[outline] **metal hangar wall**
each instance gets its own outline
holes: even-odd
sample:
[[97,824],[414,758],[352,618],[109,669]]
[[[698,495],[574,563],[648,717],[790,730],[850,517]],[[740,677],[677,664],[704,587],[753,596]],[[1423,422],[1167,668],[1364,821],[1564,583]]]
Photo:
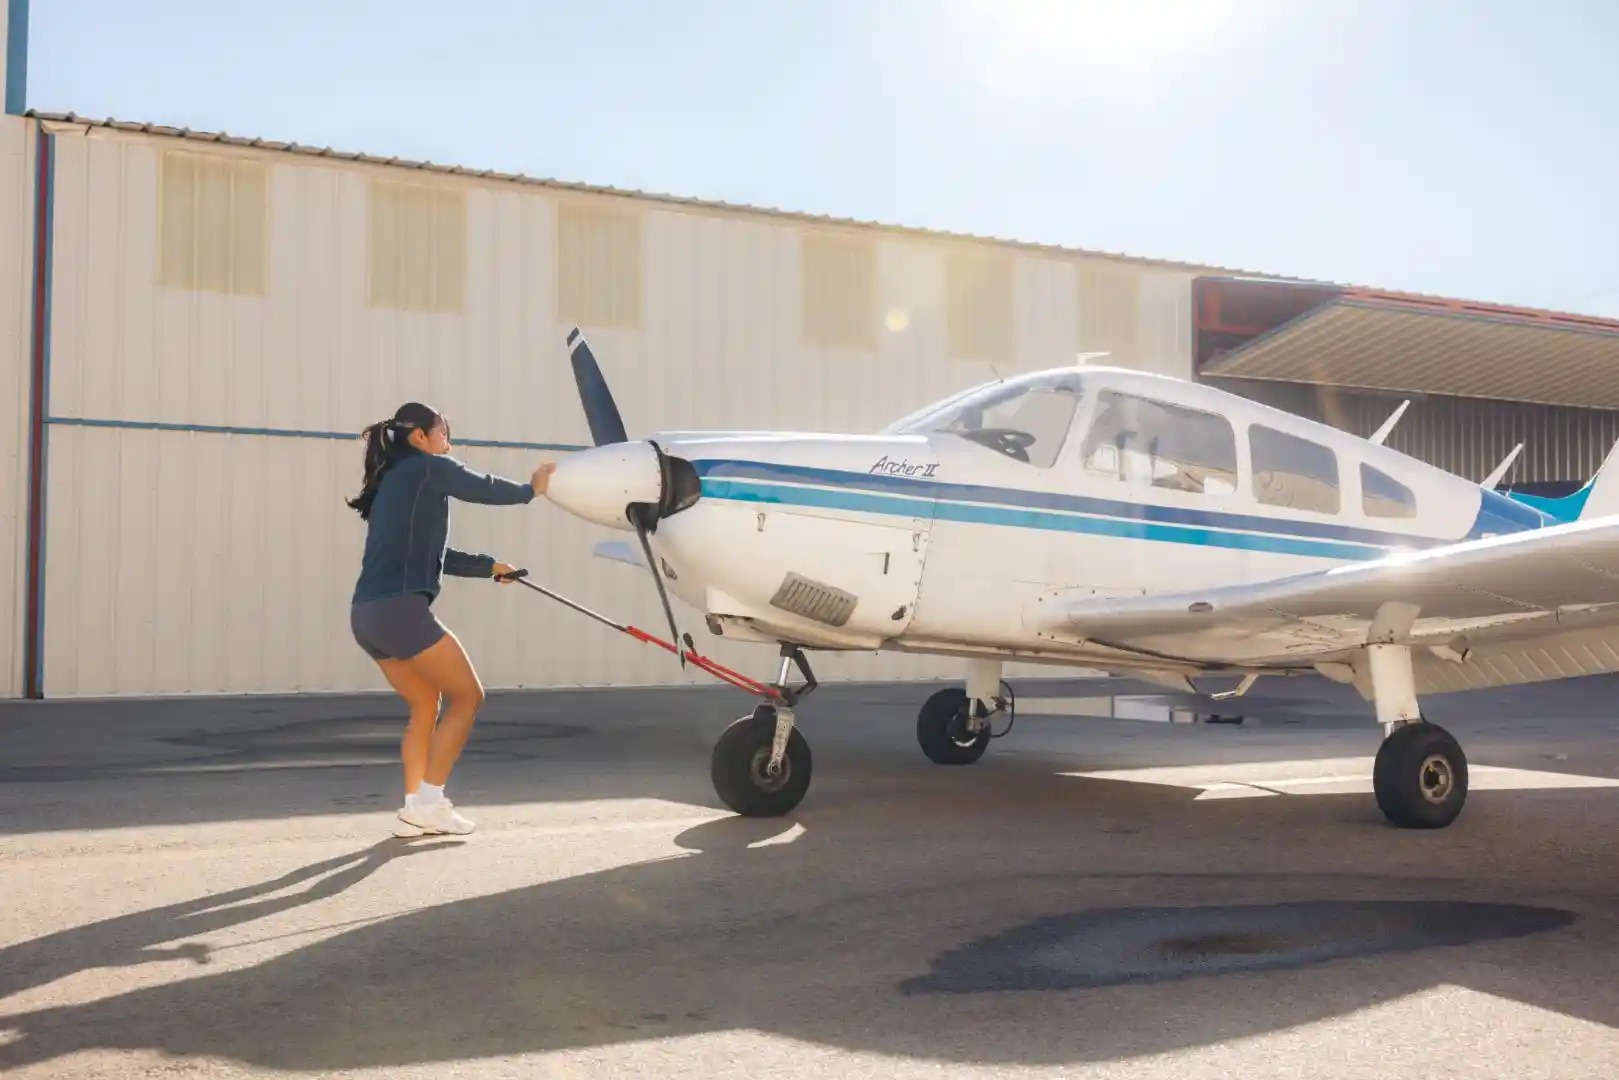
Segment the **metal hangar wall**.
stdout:
[[[430,401],[451,416],[461,457],[510,477],[588,440],[563,342],[575,322],[589,333],[631,430],[747,426],[866,432],[962,386],[1011,372],[1071,363],[1079,351],[1109,351],[1113,362],[1190,377],[1193,278],[1209,269],[618,192],[125,123],[32,113],[7,119],[0,227],[38,238],[0,268],[7,384],[38,398],[5,431],[33,435],[38,471],[28,471],[29,445],[6,445],[6,493],[38,488],[34,512],[6,522],[5,694],[54,697],[372,690],[386,685],[348,636],[347,611],[364,525],[342,502],[361,480],[359,432],[409,398]],[[691,683],[670,657],[524,594],[474,582],[450,583],[439,605],[492,688]],[[526,566],[592,606],[652,627],[662,620],[653,589],[632,569],[589,554],[599,532],[541,503],[527,508],[456,507],[457,543]],[[955,661],[865,654],[825,657],[816,667],[827,679],[955,677]],[[774,664],[770,654],[712,638],[688,612],[683,622],[727,665]]]

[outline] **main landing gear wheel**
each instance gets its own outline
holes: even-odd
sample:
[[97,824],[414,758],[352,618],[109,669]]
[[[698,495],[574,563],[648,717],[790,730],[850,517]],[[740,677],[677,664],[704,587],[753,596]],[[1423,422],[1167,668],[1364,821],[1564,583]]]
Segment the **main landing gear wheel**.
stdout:
[[917,739],[924,753],[934,763],[944,765],[962,765],[974,763],[983,755],[992,736],[990,726],[986,723],[976,734],[968,727],[969,701],[965,688],[947,688],[934,693],[922,706],[917,717]]
[[1401,725],[1383,740],[1374,764],[1374,790],[1377,804],[1391,824],[1403,828],[1438,829],[1450,825],[1462,811],[1468,788],[1467,762],[1459,743],[1443,728],[1425,721]]
[[809,788],[812,769],[812,757],[808,743],[796,726],[791,729],[779,767],[772,773],[770,763],[777,724],[776,709],[770,706],[760,706],[753,714],[737,719],[720,737],[712,751],[711,772],[713,785],[722,802],[735,813],[747,817],[775,817],[787,814],[797,807]]

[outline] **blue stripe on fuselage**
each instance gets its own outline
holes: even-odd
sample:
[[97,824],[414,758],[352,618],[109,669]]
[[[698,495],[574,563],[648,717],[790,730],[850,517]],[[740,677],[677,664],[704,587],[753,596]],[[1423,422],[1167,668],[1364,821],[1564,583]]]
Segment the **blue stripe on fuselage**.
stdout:
[[1560,523],[1556,517],[1501,493],[1481,488],[1481,502],[1477,516],[1465,539],[1476,539],[1487,535],[1511,533],[1550,526]]
[[1170,525],[1011,507],[943,501],[933,502],[907,497],[843,489],[830,489],[740,480],[704,479],[701,486],[705,497],[764,504],[795,505],[1029,529],[1082,533],[1112,537],[1325,558],[1348,561],[1377,558],[1387,553],[1387,548],[1325,541],[1284,535],[1263,535],[1184,525]]
[[1591,490],[1590,485],[1564,497],[1543,497],[1521,492],[1510,492],[1507,497],[1514,501],[1543,513],[1558,523],[1571,523],[1579,520]]
[[[704,491],[716,497],[851,509],[1036,528],[1057,528],[1162,540],[1167,542],[1209,544],[1208,530],[1239,538],[1220,545],[1293,554],[1316,554],[1330,558],[1370,558],[1389,550],[1434,547],[1495,533],[1510,533],[1554,523],[1548,517],[1496,493],[1483,491],[1478,513],[1469,531],[1459,537],[1423,537],[1356,527],[1238,513],[1194,510],[1101,498],[752,461],[700,460],[692,462],[704,481]],[[1070,514],[1090,515],[1090,520],[1069,518]],[[1096,524],[1096,518],[1125,520]],[[1266,533],[1265,537],[1244,537],[1245,533]]]

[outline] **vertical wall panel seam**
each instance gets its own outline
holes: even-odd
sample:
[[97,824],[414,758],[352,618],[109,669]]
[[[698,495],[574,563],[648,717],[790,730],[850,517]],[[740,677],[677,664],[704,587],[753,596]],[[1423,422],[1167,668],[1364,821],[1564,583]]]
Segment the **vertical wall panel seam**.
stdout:
[[8,115],[23,116],[26,112],[28,53],[29,0],[9,0],[6,13],[7,25],[6,50],[5,111]]
[[34,240],[30,388],[30,427],[27,562],[27,604],[24,647],[25,697],[36,699],[44,697],[45,542],[46,520],[49,392],[54,163],[55,136],[39,124],[36,129],[36,164],[34,214]]

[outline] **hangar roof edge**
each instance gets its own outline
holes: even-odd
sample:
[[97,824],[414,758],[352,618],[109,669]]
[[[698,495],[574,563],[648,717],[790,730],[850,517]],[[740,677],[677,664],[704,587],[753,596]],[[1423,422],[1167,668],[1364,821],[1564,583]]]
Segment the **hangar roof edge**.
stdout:
[[29,109],[22,115],[41,123],[106,129],[126,133],[242,147],[309,157],[521,184],[550,190],[634,199],[675,208],[707,210],[826,226],[859,229],[906,237],[987,244],[1055,258],[1090,258],[1191,273],[1209,281],[1248,282],[1257,285],[1317,288],[1352,298],[1448,310],[1452,314],[1494,315],[1528,319],[1566,329],[1580,324],[1619,329],[1619,321],[1574,314],[1383,289],[1366,285],[1298,277],[1186,261],[864,219],[616,187],[457,165],[376,155],[256,137],[178,127],[149,122]]
[[1094,258],[1208,275],[1218,275],[1268,282],[1346,287],[1340,284],[1171,259],[1159,258],[846,217],[600,185],[426,161],[381,156],[275,140],[168,126],[154,123],[91,117],[30,109],[22,115],[43,123],[79,126],[288,153],[302,156],[515,183],[556,190],[636,199],[676,207],[711,210],[829,226],[872,230],[896,235],[991,244],[1053,257]]

